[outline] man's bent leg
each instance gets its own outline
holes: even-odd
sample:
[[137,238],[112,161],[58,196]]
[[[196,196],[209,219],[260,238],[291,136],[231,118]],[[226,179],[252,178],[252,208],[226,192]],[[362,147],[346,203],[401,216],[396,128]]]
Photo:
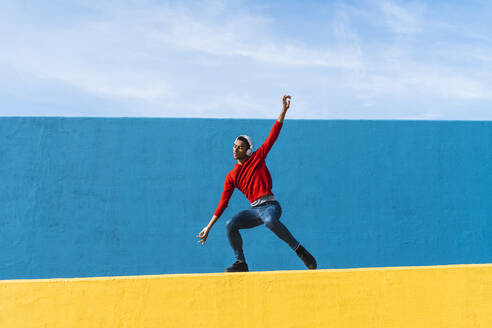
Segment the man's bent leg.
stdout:
[[272,231],[281,239],[289,245],[289,247],[295,251],[299,246],[300,244],[294,237],[286,227],[279,220],[282,213],[281,207],[278,202],[273,202],[275,203],[270,203],[263,206],[259,209],[260,216],[266,227]]
[[228,238],[231,246],[233,250],[237,261],[246,262],[243,251],[242,243],[242,238],[239,232],[239,229],[246,229],[255,227],[262,224],[262,220],[259,218],[256,210],[251,209],[249,210],[245,210],[238,213],[226,222],[226,229]]
[[260,216],[263,221],[268,228],[274,232],[277,236],[283,240],[295,251],[299,258],[303,261],[307,268],[312,269],[317,269],[317,263],[315,259],[292,235],[289,231],[279,220],[281,213],[281,209],[279,204],[276,202],[274,203],[268,204],[261,208],[260,209]]

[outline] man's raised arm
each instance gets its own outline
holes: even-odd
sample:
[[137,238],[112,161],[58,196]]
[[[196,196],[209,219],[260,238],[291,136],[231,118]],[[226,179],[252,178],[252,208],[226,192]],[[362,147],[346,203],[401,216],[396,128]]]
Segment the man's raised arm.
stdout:
[[273,146],[278,136],[283,125],[284,118],[287,111],[290,106],[290,96],[286,95],[283,98],[283,108],[277,120],[271,130],[267,138],[263,144],[258,148],[257,152],[260,157],[265,158]]
[[277,120],[279,123],[283,123],[285,116],[287,111],[290,106],[290,102],[291,96],[289,95],[284,95],[283,100],[283,109]]

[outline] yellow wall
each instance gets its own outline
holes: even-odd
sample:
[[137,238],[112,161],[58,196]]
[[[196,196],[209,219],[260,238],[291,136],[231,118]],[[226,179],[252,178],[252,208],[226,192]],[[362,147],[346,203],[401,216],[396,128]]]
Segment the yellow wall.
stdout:
[[380,327],[433,327],[492,327],[492,265],[460,265],[454,266],[391,268],[305,271],[257,272],[230,274],[194,274],[103,278],[0,281],[0,328],[45,327],[54,328],[87,327],[212,327],[216,328],[225,327]]

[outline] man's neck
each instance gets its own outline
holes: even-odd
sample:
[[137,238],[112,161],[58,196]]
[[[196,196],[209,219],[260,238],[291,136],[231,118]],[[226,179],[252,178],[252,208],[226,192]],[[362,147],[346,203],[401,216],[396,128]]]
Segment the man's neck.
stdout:
[[246,157],[242,159],[237,159],[237,163],[240,165],[241,165],[250,157]]

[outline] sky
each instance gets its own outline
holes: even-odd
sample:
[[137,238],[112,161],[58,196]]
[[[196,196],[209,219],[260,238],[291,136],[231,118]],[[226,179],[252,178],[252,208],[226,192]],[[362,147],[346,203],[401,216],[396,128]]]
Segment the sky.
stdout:
[[492,120],[492,1],[395,1],[391,0],[357,1],[219,1],[66,0],[38,1],[0,0],[0,116],[183,117],[224,118],[275,118],[280,113],[282,95],[291,94],[292,102],[287,118],[302,119],[399,119],[422,120]]

